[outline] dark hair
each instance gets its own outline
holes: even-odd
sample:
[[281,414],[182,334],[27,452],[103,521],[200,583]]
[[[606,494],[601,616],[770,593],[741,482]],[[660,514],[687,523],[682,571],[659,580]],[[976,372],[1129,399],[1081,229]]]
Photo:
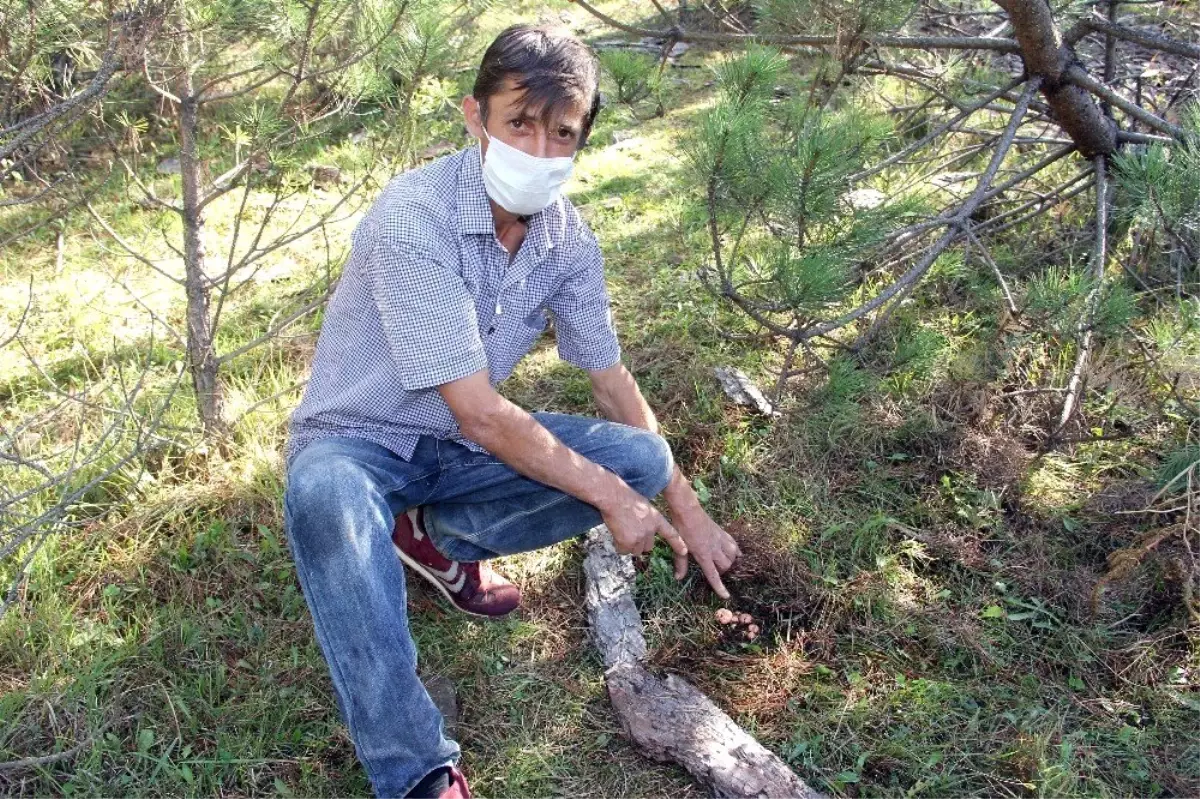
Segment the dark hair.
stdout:
[[485,53],[471,94],[480,102],[482,116],[486,122],[489,98],[505,89],[505,81],[510,77],[523,93],[522,100],[526,106],[540,109],[540,118],[547,123],[567,106],[578,106],[588,109],[580,136],[580,147],[585,143],[600,106],[598,61],[591,50],[567,30],[558,26],[518,24],[507,28],[494,40]]

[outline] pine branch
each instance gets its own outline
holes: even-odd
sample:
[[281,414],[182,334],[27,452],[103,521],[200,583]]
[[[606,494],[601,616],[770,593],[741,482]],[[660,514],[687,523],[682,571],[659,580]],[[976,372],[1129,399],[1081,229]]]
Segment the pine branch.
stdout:
[[[746,44],[757,43],[781,46],[812,46],[819,47],[848,44],[844,36],[830,35],[792,35],[717,33],[684,30],[680,25],[670,30],[648,29],[622,23],[591,5],[587,0],[571,0],[593,16],[614,28],[637,36],[694,43],[727,44]],[[872,46],[908,49],[951,50],[986,50],[1005,53],[1019,53],[1019,46],[1015,40],[993,37],[973,37],[899,36],[883,34],[868,34],[861,37],[863,43]]]
[[1097,14],[1080,20],[1079,25],[1087,30],[1104,33],[1118,39],[1134,43],[1147,48],[1191,58],[1200,59],[1200,45],[1184,42],[1153,31],[1127,27],[1111,21]]

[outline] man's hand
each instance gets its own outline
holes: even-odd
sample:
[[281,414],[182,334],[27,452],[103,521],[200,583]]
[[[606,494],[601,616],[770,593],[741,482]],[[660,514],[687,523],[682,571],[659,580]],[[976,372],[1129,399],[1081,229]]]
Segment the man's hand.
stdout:
[[[698,504],[681,513],[677,512],[673,516],[678,533],[709,584],[722,599],[729,599],[730,593],[724,586],[720,574],[728,570],[741,553],[734,538],[713,521]],[[675,578],[680,581],[686,575],[688,567],[688,556],[676,550],[675,561]]]
[[613,537],[616,550],[621,554],[641,555],[653,549],[655,536],[660,534],[674,550],[676,559],[682,558],[686,562],[688,549],[680,535],[670,523],[642,496],[627,486],[611,501],[599,507],[603,520]]
[[[683,579],[687,572],[688,554],[695,559],[706,579],[716,593],[725,600],[730,596],[721,579],[721,573],[726,572],[741,553],[736,541],[710,518],[680,470],[676,467],[671,481],[663,493],[676,527],[671,527],[664,519],[660,522],[654,509],[638,496],[635,505],[642,519],[610,521],[604,508],[599,506],[620,550],[623,545],[617,534],[628,538],[622,551],[637,554],[648,550],[653,545],[653,532],[647,533],[648,528],[669,530],[678,536],[663,534],[675,552],[675,579]],[[618,364],[606,369],[589,372],[596,403],[604,415],[611,420],[657,432],[658,426],[652,411],[642,395],[633,377],[624,366]]]

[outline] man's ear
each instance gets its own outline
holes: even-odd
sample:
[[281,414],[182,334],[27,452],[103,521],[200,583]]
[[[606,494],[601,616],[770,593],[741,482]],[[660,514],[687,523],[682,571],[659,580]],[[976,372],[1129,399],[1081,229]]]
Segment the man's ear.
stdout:
[[470,134],[478,139],[482,139],[484,135],[483,123],[480,105],[477,99],[473,95],[468,95],[463,98],[462,105],[462,109],[466,126]]

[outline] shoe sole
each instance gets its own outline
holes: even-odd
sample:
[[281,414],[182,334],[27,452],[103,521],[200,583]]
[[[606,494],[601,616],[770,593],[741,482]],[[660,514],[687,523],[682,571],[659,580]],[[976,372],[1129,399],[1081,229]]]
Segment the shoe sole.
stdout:
[[393,541],[393,547],[398,556],[405,565],[412,569],[437,588],[449,604],[457,611],[476,618],[487,619],[495,619],[504,618],[508,613],[499,616],[495,616],[474,612],[466,609],[456,603],[449,591],[437,577],[429,573],[423,565],[408,555],[397,545]]

